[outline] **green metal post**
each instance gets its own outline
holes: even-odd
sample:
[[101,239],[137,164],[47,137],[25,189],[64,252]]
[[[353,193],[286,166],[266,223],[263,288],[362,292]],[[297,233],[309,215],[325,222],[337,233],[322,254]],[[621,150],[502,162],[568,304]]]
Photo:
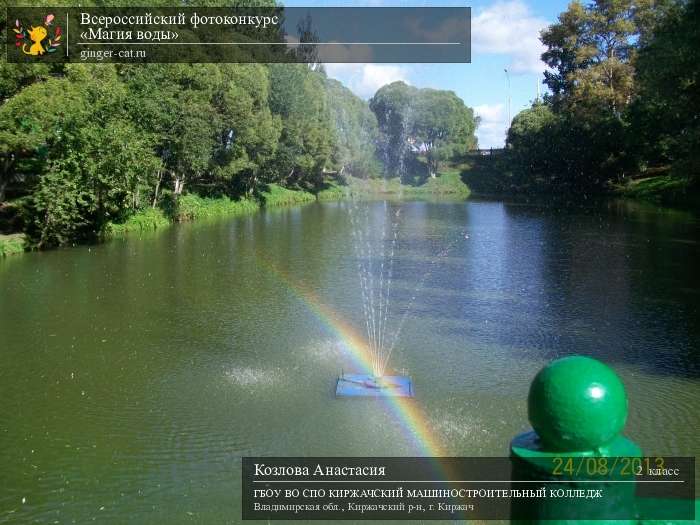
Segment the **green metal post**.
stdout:
[[[602,482],[595,465],[606,463],[604,457],[641,457],[641,448],[621,434],[628,414],[628,403],[624,387],[620,379],[611,368],[594,359],[582,356],[572,356],[553,361],[538,372],[531,385],[528,398],[528,416],[534,430],[516,436],[511,443],[513,480],[554,481],[558,483],[550,485],[567,489],[582,489],[601,488],[605,491],[610,515],[634,507],[634,483],[607,483],[614,477]],[[512,520],[519,525],[545,523],[549,525],[583,523],[583,519],[559,519],[562,508],[573,505],[570,499],[544,498],[531,506],[538,519],[528,521]],[[635,520],[615,520],[590,522],[597,524],[623,525],[635,523]],[[583,505],[581,513],[583,517],[586,508],[593,508]],[[568,465],[576,468],[567,468],[568,458],[572,458]]]

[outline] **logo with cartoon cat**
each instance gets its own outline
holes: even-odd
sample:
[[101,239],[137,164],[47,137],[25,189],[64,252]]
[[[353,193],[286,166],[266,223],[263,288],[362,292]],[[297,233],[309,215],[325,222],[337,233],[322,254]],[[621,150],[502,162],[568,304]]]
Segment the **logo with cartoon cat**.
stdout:
[[51,34],[51,26],[54,19],[54,15],[50,14],[45,17],[42,25],[25,27],[20,20],[16,20],[14,31],[16,35],[16,41],[15,46],[21,50],[24,54],[32,56],[41,56],[47,53],[54,53],[61,44],[62,34],[61,26],[56,26]]

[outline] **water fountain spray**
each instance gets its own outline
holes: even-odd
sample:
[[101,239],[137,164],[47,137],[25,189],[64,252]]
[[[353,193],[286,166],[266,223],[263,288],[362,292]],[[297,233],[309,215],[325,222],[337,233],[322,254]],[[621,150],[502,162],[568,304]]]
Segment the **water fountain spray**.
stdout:
[[[386,374],[390,358],[397,344],[399,336],[420,289],[432,273],[437,261],[446,255],[457,242],[452,242],[432,260],[429,268],[419,280],[411,295],[410,301],[394,330],[388,330],[391,317],[391,296],[396,248],[401,219],[401,208],[385,200],[380,204],[368,201],[351,192],[349,202],[349,213],[362,302],[362,310],[367,340],[367,349],[370,374],[342,374],[338,381],[336,392],[337,396],[413,396],[413,386],[410,378],[405,375],[399,376]],[[410,126],[412,107],[407,107],[407,118],[403,120],[399,138],[398,157],[389,158],[388,149],[384,151],[386,165],[394,165],[402,179],[406,171],[406,155],[413,146],[410,135]],[[350,186],[346,178],[346,186]]]

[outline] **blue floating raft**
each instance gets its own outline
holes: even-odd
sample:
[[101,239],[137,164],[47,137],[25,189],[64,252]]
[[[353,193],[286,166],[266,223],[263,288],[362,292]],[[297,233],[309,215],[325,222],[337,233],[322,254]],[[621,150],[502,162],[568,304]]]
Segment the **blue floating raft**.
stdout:
[[411,378],[407,376],[383,376],[379,378],[366,374],[348,374],[344,373],[338,377],[336,389],[336,397],[370,397],[374,398],[387,397],[414,397],[413,387]]

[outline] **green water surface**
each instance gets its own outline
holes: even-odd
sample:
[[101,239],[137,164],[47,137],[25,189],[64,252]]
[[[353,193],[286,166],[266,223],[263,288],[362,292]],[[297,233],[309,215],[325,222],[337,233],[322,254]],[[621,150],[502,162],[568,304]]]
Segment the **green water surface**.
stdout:
[[[318,312],[333,310],[347,323],[362,331],[364,322],[349,202],[338,202],[279,209],[217,222],[180,225],[153,234],[92,246],[23,255],[0,260],[0,523],[236,523],[240,521],[240,456],[410,456],[426,454],[426,440],[390,403],[334,399],[336,374],[358,368],[339,331]],[[387,327],[392,329],[406,316],[389,368],[410,372],[429,436],[447,455],[507,455],[510,438],[527,429],[526,398],[530,380],[539,368],[553,358],[581,352],[606,361],[623,377],[631,403],[626,433],[649,454],[698,456],[700,413],[699,306],[699,223],[695,216],[614,202],[577,210],[472,199],[467,202],[373,202],[364,204],[368,242],[380,247],[394,220],[397,230]]]

